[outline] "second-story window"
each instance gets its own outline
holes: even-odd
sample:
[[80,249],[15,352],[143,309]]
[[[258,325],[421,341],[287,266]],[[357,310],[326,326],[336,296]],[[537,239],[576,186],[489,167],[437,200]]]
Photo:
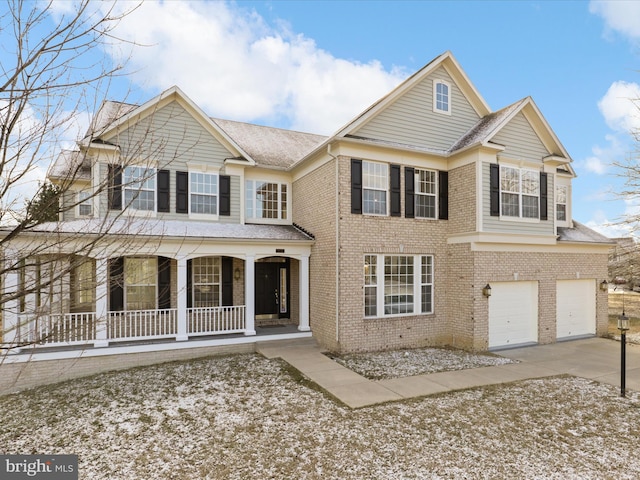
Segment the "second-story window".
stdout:
[[387,191],[389,187],[388,165],[382,163],[362,161],[362,214],[387,215]]
[[90,192],[82,191],[78,192],[78,196],[77,200],[78,204],[78,216],[87,217],[92,216],[93,212],[92,198]]
[[262,219],[285,220],[288,218],[288,207],[287,203],[288,191],[287,184],[283,183],[266,182],[255,180],[247,180],[245,184],[246,188],[245,207],[246,219]]
[[155,174],[155,168],[151,168],[138,166],[126,166],[123,171],[123,179],[122,187],[124,194],[125,207],[136,210],[147,211],[155,211],[155,187],[156,183]]
[[500,170],[501,212],[503,216],[535,219],[539,219],[540,189],[540,173],[536,171],[503,166]]
[[213,174],[190,172],[190,213],[203,214],[218,215],[218,174]]
[[415,169],[415,216],[419,218],[426,218],[433,219],[437,218],[437,189],[438,179],[436,171]]
[[556,188],[556,219],[560,222],[565,222],[567,219],[567,211],[568,191],[568,187],[565,185],[558,185]]

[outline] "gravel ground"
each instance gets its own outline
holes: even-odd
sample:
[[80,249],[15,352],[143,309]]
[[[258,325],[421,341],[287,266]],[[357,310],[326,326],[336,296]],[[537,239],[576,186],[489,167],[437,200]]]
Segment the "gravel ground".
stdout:
[[258,355],[237,355],[153,366],[105,374],[0,397],[0,444],[6,454],[78,454],[81,479],[496,479],[640,479],[640,457],[636,453],[640,438],[640,399],[636,392],[621,400],[615,387],[571,377],[561,377],[480,388],[354,410],[339,406],[279,360],[268,360]]

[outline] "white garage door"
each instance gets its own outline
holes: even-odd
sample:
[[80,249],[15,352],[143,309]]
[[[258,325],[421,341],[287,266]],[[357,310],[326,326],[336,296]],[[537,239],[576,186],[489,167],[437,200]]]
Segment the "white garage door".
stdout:
[[596,280],[592,279],[586,279],[584,280],[562,280],[557,282],[557,295],[556,299],[557,305],[557,338],[564,338],[584,335],[595,334],[596,328]]
[[492,294],[489,298],[489,348],[509,346],[530,343],[538,341],[538,287],[537,282],[491,282]]

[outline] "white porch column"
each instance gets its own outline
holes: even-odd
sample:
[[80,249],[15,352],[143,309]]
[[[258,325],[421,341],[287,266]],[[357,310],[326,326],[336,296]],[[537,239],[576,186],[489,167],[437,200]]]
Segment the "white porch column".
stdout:
[[245,260],[245,335],[256,335],[255,326],[255,255],[246,255]]
[[104,258],[98,258],[95,263],[96,265],[96,289],[95,294],[96,310],[95,314],[96,328],[96,336],[94,342],[94,347],[107,347],[109,343],[107,327],[108,319],[108,278],[107,274],[108,268],[108,259]]
[[[14,347],[20,342],[19,315],[18,317],[20,301],[17,297],[5,302],[3,306],[2,317],[2,323],[0,323],[2,338],[2,343],[6,346],[11,348],[10,353],[19,353],[20,349]],[[4,277],[2,294],[8,296],[14,295],[18,292],[19,286],[19,274],[17,270],[9,270]],[[12,251],[5,251],[5,268],[9,268],[15,262],[15,258],[11,257]]]
[[299,272],[299,290],[300,294],[299,307],[300,310],[299,315],[299,322],[298,331],[310,331],[309,314],[309,255],[304,255],[300,257]]
[[187,281],[187,260],[184,256],[177,259],[177,330],[176,341],[184,341],[188,340],[187,315]]

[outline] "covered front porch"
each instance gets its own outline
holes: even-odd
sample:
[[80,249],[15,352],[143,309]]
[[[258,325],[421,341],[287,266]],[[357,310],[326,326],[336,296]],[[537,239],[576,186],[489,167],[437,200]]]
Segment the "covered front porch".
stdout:
[[[4,305],[2,347],[13,352],[27,348],[70,348],[87,347],[102,348],[117,345],[139,345],[157,342],[186,342],[190,340],[224,340],[238,337],[267,336],[278,331],[310,332],[309,315],[309,267],[310,243],[309,238],[276,240],[270,238],[232,239],[191,242],[183,237],[179,243],[165,236],[162,243],[145,243],[143,247],[134,249],[131,255],[117,255],[122,249],[114,249],[108,256],[86,257],[70,254],[47,254],[23,270],[5,277],[5,291],[25,291],[24,295]],[[38,281],[47,287],[38,289]],[[293,232],[300,238],[303,234]]]

